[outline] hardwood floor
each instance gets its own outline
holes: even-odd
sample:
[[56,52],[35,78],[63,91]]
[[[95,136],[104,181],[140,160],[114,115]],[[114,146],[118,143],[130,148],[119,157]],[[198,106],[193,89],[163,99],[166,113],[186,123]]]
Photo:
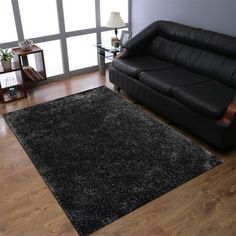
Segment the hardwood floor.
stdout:
[[[63,235],[67,236],[77,235],[71,224],[42,179],[2,117],[4,113],[41,103],[61,97],[93,88],[104,85],[112,89],[114,88],[105,78],[96,73],[91,73],[65,80],[39,85],[29,90],[29,97],[21,100],[6,104],[0,104],[0,236],[36,236]],[[93,235],[99,236],[112,235],[116,236],[121,235],[137,236],[140,235],[215,235],[223,236],[228,235],[236,235],[236,150],[226,153],[221,153],[214,150],[199,140],[190,136],[189,134],[179,129],[180,131],[189,136],[224,160],[224,163],[202,175],[192,180],[142,207],[94,233]],[[155,118],[157,116],[150,112]]]

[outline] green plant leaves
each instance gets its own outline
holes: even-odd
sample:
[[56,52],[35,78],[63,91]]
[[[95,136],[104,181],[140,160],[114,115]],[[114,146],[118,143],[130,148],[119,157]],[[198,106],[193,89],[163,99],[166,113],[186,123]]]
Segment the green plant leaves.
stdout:
[[11,51],[8,50],[10,49],[4,49],[0,48],[0,56],[1,60],[3,60],[7,61],[11,60],[12,57],[13,59],[13,55]]

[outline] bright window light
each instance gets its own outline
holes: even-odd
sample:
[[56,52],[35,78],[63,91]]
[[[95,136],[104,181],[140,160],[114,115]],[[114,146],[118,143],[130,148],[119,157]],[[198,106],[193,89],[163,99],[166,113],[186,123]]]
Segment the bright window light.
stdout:
[[59,33],[58,19],[57,10],[56,0],[42,0],[38,1],[26,0],[18,0],[19,4],[24,34],[25,38],[29,38],[45,36],[51,35]]
[[94,28],[96,27],[95,8],[95,1],[93,0],[85,0],[87,1],[81,0],[63,0],[63,4],[65,20],[66,31],[73,31],[85,29]]
[[11,0],[3,0],[5,1],[1,1],[1,5],[0,22],[0,31],[1,29],[0,43],[10,42],[13,41],[17,41],[17,34],[14,20],[14,16],[12,8]]
[[96,34],[90,34],[88,35],[87,35],[71,37],[67,39],[68,51],[69,63],[70,71],[71,71],[92,66],[97,65],[97,60],[96,47],[94,46],[96,43]]
[[[45,62],[47,77],[58,75],[63,73],[63,67],[61,49],[61,45],[59,40],[54,40],[56,41],[50,41],[41,43],[37,43],[38,46],[43,49]],[[28,58],[30,59],[29,62],[30,65],[35,66],[34,58]]]

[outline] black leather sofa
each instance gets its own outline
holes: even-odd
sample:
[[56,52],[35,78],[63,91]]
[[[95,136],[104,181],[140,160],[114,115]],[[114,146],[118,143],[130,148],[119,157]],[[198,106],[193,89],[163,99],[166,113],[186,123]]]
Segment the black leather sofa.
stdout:
[[235,146],[236,142],[236,120],[235,116],[236,110],[236,65],[236,38],[214,32],[196,28],[168,21],[157,21],[148,26],[134,37],[128,41],[124,48],[111,65],[109,71],[109,79],[118,89],[122,89],[127,92],[129,96],[167,118],[176,124],[201,137],[208,142],[221,149],[227,149]]

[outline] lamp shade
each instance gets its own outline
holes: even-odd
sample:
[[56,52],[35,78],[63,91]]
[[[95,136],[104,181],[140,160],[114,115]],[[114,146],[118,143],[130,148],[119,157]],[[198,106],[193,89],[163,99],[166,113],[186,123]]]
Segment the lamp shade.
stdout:
[[123,27],[126,25],[124,21],[122,19],[120,15],[120,12],[113,11],[113,13],[112,11],[109,19],[106,25],[106,27],[112,28],[116,28]]

